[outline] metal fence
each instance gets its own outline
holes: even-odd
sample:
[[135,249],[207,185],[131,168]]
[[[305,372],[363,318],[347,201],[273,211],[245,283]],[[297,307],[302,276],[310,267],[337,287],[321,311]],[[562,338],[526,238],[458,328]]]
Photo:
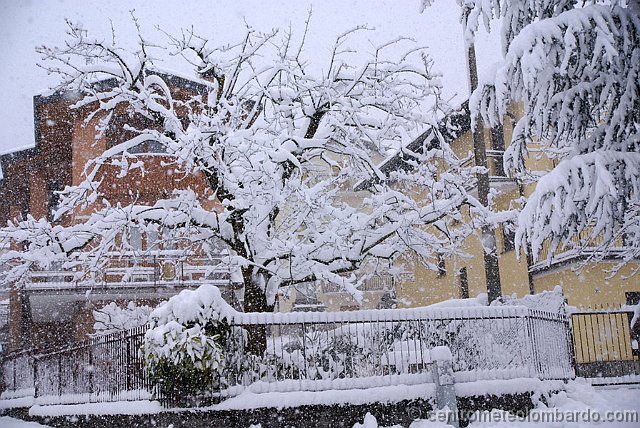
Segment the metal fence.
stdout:
[[79,403],[149,399],[154,391],[142,364],[139,351],[144,341],[145,327],[138,327],[130,330],[93,338],[68,348],[45,354],[35,355],[33,359],[35,383],[35,394],[38,404],[61,403]]
[[[360,383],[379,385],[421,383],[429,380],[430,361],[429,350],[437,346],[447,346],[452,350],[457,382],[464,382],[488,379],[509,379],[521,377],[534,377],[544,379],[565,379],[573,376],[570,354],[568,320],[565,316],[536,311],[521,307],[475,308],[416,311],[391,310],[369,311],[356,317],[349,313],[342,317],[329,313],[313,314],[308,321],[299,322],[296,316],[273,316],[268,319],[248,319],[234,320],[228,355],[243,354],[248,336],[246,332],[256,325],[267,324],[267,349],[263,356],[249,358],[250,370],[238,374],[230,366],[225,384],[233,386],[250,384],[254,390],[267,391],[292,390],[317,390],[351,388]],[[254,378],[246,379],[248,373]]]
[[638,343],[640,339],[640,325],[631,326],[633,312],[601,310],[600,311],[578,312],[571,315],[573,339],[573,345],[575,349],[576,372],[579,377],[598,378],[617,377],[629,375],[640,375],[640,351]]
[[[574,377],[571,361],[568,317],[519,307],[385,310],[341,313],[242,314],[227,320],[221,375],[186,398],[179,385],[170,392],[151,385],[143,366],[140,348],[144,339],[144,327],[92,339],[70,348],[32,357],[30,370],[34,382],[36,402],[40,404],[110,401],[156,398],[166,406],[211,404],[236,395],[247,389],[255,393],[277,391],[312,391],[367,388],[387,385],[432,383],[430,349],[447,345],[452,351],[456,382],[529,377],[544,379],[568,379]],[[266,350],[258,356],[246,351],[257,330],[263,332]],[[13,374],[11,362],[4,366],[7,389],[12,389]]]
[[8,399],[17,398],[34,395],[35,380],[33,366],[34,351],[20,351],[9,355],[4,358],[2,370],[2,385],[3,391],[0,397],[4,399]]

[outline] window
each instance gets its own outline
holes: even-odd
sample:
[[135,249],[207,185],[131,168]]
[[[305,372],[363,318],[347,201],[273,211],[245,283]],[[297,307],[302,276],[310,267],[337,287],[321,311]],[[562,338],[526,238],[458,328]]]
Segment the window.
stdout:
[[627,292],[625,293],[626,299],[626,304],[629,305],[638,305],[640,302],[640,292]]
[[464,299],[468,299],[469,297],[469,292],[467,272],[467,269],[468,268],[464,267],[459,270],[458,275],[458,279],[460,294],[460,298]]
[[145,247],[149,250],[153,249],[157,249],[158,237],[158,231],[154,229],[150,229],[146,231],[146,243],[147,247]]
[[[129,140],[140,134],[127,128],[129,127],[140,130],[148,129],[161,131],[162,127],[160,123],[152,119],[136,113],[130,112],[118,112],[113,114],[109,122],[105,135],[107,149]],[[147,140],[128,150],[131,153],[162,153],[166,152],[165,147],[157,142],[151,140]]]
[[142,239],[141,234],[139,228],[135,227],[131,227],[129,233],[129,243],[133,250],[142,250]]
[[167,227],[163,227],[162,232],[162,240],[163,246],[165,250],[175,250],[177,246],[176,245],[176,241],[174,237],[174,234],[172,229]]
[[508,227],[502,226],[503,240],[503,246],[504,252],[507,252],[515,250],[515,231]]
[[504,134],[502,125],[499,125],[491,129],[491,145],[493,152],[491,157],[493,164],[493,175],[502,177],[506,175],[503,166],[503,154],[505,150],[504,138]]
[[437,266],[438,272],[438,277],[442,277],[442,276],[446,275],[446,261],[443,255],[442,254],[438,254],[438,262]]
[[64,188],[61,183],[54,179],[48,181],[47,188],[47,212],[48,218],[51,222],[53,220],[55,212],[57,211],[60,201],[60,196],[59,192]]
[[159,153],[166,153],[166,147],[160,143],[150,140],[141,143],[129,149],[128,152],[132,154],[138,154]]
[[28,203],[24,204],[23,204],[20,209],[21,213],[21,220],[26,220],[28,216],[30,213],[30,211]]

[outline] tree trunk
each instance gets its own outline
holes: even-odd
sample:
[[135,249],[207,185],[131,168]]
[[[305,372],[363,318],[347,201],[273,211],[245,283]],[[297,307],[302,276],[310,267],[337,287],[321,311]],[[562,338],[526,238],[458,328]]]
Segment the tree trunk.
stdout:
[[[244,291],[244,312],[273,312],[275,305],[268,305],[265,292],[257,282],[256,275],[253,274],[253,268],[250,267],[242,269],[245,290]],[[255,355],[263,355],[266,349],[267,341],[267,333],[265,325],[252,325],[247,328],[248,339],[245,348],[246,351]]]
[[[499,298],[502,294],[501,287],[499,264],[494,229],[488,225],[484,225],[481,230],[485,272],[489,303]],[[480,118],[473,130],[474,156],[476,166],[487,168],[486,152],[486,148],[484,140],[483,130]],[[478,85],[478,80],[475,48],[473,42],[467,46],[467,55],[470,89],[470,96]],[[488,206],[488,196],[490,188],[489,176],[486,172],[476,174],[477,179],[478,199],[485,207]],[[465,16],[465,24],[467,17]]]

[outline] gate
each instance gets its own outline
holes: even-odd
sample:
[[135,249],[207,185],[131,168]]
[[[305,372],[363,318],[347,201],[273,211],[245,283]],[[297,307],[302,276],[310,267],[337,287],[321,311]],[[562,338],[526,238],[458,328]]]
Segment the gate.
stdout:
[[604,311],[578,312],[571,315],[572,332],[575,357],[575,366],[576,376],[588,378],[601,378],[618,377],[632,375],[640,375],[640,352],[638,344],[640,322],[632,327],[633,312],[619,311]]

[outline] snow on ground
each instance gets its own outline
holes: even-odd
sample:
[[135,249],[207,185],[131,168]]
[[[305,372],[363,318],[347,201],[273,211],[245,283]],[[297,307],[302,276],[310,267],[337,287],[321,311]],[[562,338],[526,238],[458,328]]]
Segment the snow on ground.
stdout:
[[47,427],[49,426],[39,424],[35,422],[26,421],[6,416],[0,416],[0,427],[5,428],[30,428]]
[[[544,428],[621,427],[640,427],[640,388],[596,389],[583,380],[568,383],[566,390],[549,397],[545,405],[541,400],[528,417],[520,418],[515,415],[500,411],[478,413],[472,414],[470,428]],[[430,419],[415,420],[410,428],[442,428],[451,427],[444,422],[445,413],[434,413]],[[8,417],[0,417],[0,428],[34,428],[47,426]],[[354,428],[380,428],[372,415],[366,414],[360,423],[355,423]],[[86,405],[85,414],[100,413]]]
[[[527,418],[519,419],[515,415],[500,411],[476,413],[471,418],[470,428],[539,428],[546,427],[550,428],[623,427],[627,428],[640,426],[640,388],[595,389],[584,381],[576,381],[568,384],[566,390],[550,397],[548,401],[548,406],[540,402]],[[444,422],[445,414],[435,414],[429,419],[417,420],[412,423],[410,428],[440,428],[451,427]],[[363,419],[362,423],[355,423],[354,428],[379,428],[376,419],[368,413]]]

